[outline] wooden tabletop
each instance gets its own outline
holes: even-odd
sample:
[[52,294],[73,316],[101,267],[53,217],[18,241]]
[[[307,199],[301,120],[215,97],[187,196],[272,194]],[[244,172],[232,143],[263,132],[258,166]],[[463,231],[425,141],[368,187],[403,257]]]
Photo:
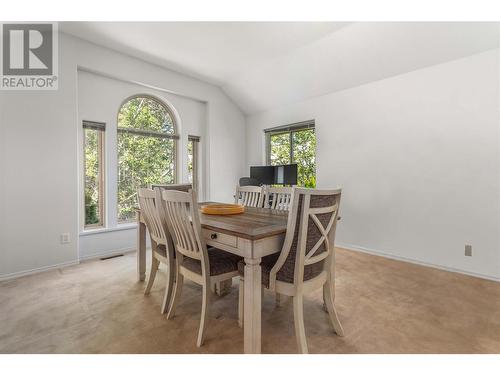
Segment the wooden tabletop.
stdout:
[[[200,212],[200,221],[203,228],[253,240],[269,237],[278,234],[285,233],[287,226],[288,212],[284,211],[280,211],[262,208],[245,207],[245,212],[240,214],[228,215],[207,215]],[[201,202],[200,206],[208,204],[214,204],[216,202]]]

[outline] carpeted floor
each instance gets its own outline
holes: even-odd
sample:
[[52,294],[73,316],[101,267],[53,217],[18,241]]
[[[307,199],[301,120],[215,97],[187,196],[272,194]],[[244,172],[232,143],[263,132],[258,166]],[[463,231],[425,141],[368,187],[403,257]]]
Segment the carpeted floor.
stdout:
[[[160,314],[160,303],[163,295],[164,271],[160,271],[150,296],[143,296],[144,283],[137,283],[135,252],[122,257],[101,261],[89,261],[78,265],[0,283],[0,353],[243,353],[243,331],[237,325],[238,288],[236,279],[229,295],[218,297],[213,295],[210,320],[204,346],[197,349],[196,341],[201,305],[201,289],[193,283],[186,282],[176,316],[171,320]],[[500,353],[500,283],[341,249],[337,252],[337,275],[336,304],[346,337],[335,336],[323,308],[320,290],[305,299],[305,323],[310,353]],[[296,353],[291,301],[285,297],[282,307],[276,307],[273,295],[266,291],[262,315],[262,353]]]

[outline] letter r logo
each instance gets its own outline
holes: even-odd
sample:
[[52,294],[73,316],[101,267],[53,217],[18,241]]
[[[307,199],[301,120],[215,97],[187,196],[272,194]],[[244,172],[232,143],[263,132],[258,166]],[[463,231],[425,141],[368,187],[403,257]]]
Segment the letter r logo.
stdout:
[[3,24],[3,39],[2,43],[3,53],[3,75],[53,75],[53,37],[51,24]]

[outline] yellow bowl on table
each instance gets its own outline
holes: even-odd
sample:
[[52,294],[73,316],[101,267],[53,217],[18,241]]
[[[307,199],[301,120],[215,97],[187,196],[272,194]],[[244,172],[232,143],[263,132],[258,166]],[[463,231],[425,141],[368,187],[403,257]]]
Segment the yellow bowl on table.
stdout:
[[233,204],[209,204],[201,207],[201,212],[205,214],[214,215],[230,215],[244,213],[245,209],[243,205]]

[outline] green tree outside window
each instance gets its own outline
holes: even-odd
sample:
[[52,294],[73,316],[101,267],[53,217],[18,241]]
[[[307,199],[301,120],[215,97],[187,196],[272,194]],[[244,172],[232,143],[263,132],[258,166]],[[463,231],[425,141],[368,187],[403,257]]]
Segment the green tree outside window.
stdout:
[[85,172],[84,189],[85,193],[84,197],[85,201],[85,226],[101,224],[102,222],[102,214],[100,211],[100,198],[100,178],[99,174],[101,169],[100,166],[100,135],[101,131],[93,129],[84,129],[84,142]]
[[118,216],[119,222],[132,221],[135,217],[135,209],[137,205],[137,188],[146,187],[152,184],[166,184],[175,183],[176,167],[175,160],[176,140],[168,136],[176,133],[173,119],[167,108],[157,100],[147,97],[137,97],[131,99],[124,104],[120,110],[118,118]]
[[294,130],[282,133],[272,134],[269,137],[269,155],[268,159],[271,165],[290,164],[298,164],[298,186],[313,188],[316,186],[316,137],[314,128],[307,128],[309,129]]

